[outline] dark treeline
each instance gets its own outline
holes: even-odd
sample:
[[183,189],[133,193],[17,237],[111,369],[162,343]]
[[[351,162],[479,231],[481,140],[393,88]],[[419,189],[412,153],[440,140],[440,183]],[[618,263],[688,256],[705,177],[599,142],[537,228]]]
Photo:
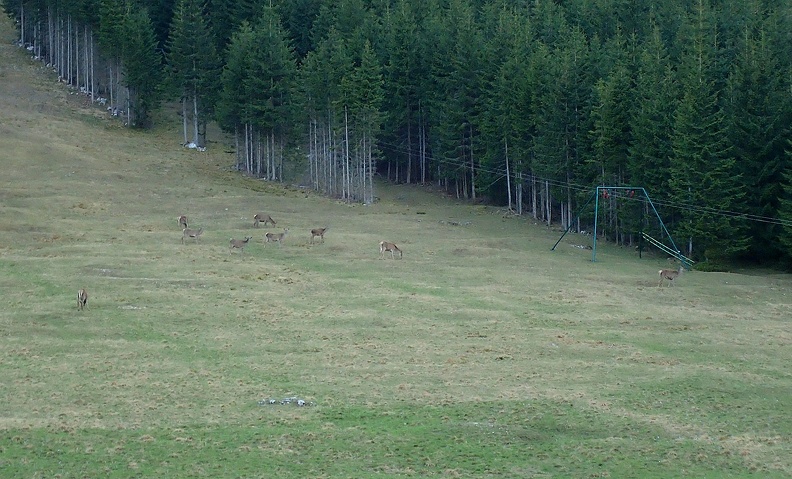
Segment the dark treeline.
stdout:
[[[18,23],[20,43],[56,71],[61,79],[107,107],[131,126],[147,127],[161,101],[180,101],[185,145],[202,148],[206,142],[206,124],[213,120],[234,137],[239,169],[270,180],[297,179],[326,194],[352,201],[374,202],[374,173],[396,182],[437,184],[456,197],[491,201],[548,223],[590,231],[594,216],[592,196],[595,186],[645,187],[677,245],[688,256],[715,266],[736,259],[792,264],[792,3],[787,0],[46,0],[5,0],[4,8]],[[613,189],[600,197],[599,231],[610,240],[633,246],[643,232],[667,242],[649,204],[628,189]]]

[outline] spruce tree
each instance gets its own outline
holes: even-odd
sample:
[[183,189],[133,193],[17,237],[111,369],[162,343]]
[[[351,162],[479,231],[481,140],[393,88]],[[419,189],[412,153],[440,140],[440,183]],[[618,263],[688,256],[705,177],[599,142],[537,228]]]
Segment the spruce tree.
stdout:
[[738,170],[732,146],[728,138],[724,114],[719,102],[720,91],[715,87],[717,79],[713,77],[713,64],[717,51],[713,50],[715,43],[712,39],[711,14],[701,2],[690,23],[690,48],[685,52],[682,85],[683,95],[675,115],[670,186],[673,198],[678,205],[683,205],[675,232],[687,242],[686,253],[698,260],[709,261],[715,266],[745,251],[749,243],[745,221],[740,216],[745,194]]
[[157,41],[152,24],[145,9],[137,9],[127,8],[122,25],[121,56],[124,72],[124,83],[129,91],[130,114],[129,119],[130,126],[145,128],[151,127],[152,113],[160,104],[162,89],[162,58],[159,52]]
[[[782,192],[780,199],[778,215],[780,226],[780,230],[777,236],[779,240],[785,264],[787,268],[792,267],[792,173],[788,169],[783,175],[783,181],[781,182]],[[787,141],[785,156],[785,160],[788,165],[792,165],[792,139]]]
[[215,43],[205,19],[205,5],[203,0],[178,0],[169,35],[167,59],[170,83],[182,103],[182,107],[184,142],[205,147],[206,139],[206,125],[213,113],[219,84],[220,61],[215,49]]
[[628,164],[629,176],[633,185],[644,187],[651,197],[659,199],[667,199],[669,195],[669,160],[672,155],[671,141],[673,126],[673,119],[677,101],[677,83],[670,59],[663,44],[659,28],[655,27],[652,36],[640,49],[637,56],[637,70],[634,91],[634,103],[630,111],[632,134],[632,140],[628,148],[629,154]]
[[384,95],[381,68],[370,44],[366,43],[356,66],[342,79],[340,95],[337,104],[347,112],[345,119],[348,127],[353,128],[348,133],[350,155],[354,158],[353,165],[354,169],[349,175],[351,199],[361,200],[365,203],[372,203],[374,199],[373,180],[375,169],[374,157],[376,153],[376,142],[380,131],[382,116],[380,111]]
[[[746,211],[753,215],[767,218],[777,216],[782,192],[783,174],[789,166],[784,149],[786,139],[790,136],[789,122],[791,118],[792,101],[781,76],[777,74],[782,67],[763,30],[758,30],[755,37],[749,32],[745,33],[745,42],[741,46],[727,81],[725,104],[729,136],[743,184],[751,194],[746,196]],[[751,248],[746,253],[754,259],[774,260],[783,253],[777,247],[778,225],[762,221],[751,222]]]

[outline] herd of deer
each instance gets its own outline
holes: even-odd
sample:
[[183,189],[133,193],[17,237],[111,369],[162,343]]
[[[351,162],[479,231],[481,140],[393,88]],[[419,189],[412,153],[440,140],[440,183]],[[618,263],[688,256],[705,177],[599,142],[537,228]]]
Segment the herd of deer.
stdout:
[[[188,225],[188,219],[186,215],[179,215],[178,220],[179,225],[182,229],[182,245],[185,238],[191,238],[197,241],[203,232],[203,228],[195,229],[190,229]],[[393,260],[398,255],[401,260],[404,252],[394,243],[381,240],[379,244],[380,250],[380,258],[384,259],[386,253],[390,252]],[[685,267],[681,266],[677,270],[663,269],[659,271],[660,282],[658,286],[662,286],[667,279],[669,287],[683,272]],[[229,255],[235,249],[239,249],[241,253],[252,238],[250,235],[241,240],[231,238],[229,244]],[[262,223],[266,226],[269,222],[273,227],[276,223],[269,214],[258,213],[254,215],[254,227],[258,227]],[[265,233],[266,242],[277,242],[280,247],[289,231],[286,227],[282,233]],[[87,289],[81,288],[77,294],[78,309],[82,310],[87,306],[88,296]],[[318,236],[324,244],[324,235],[329,228],[312,228],[310,241],[313,245],[315,240]]]
[[[182,237],[181,241],[183,245],[185,238],[191,238],[197,240],[203,232],[203,228],[197,229],[190,229],[188,223],[188,219],[186,215],[182,215],[178,217],[179,226],[182,228]],[[394,243],[381,240],[380,245],[380,257],[384,258],[386,252],[390,252],[394,260],[397,253],[400,259],[403,257],[403,253],[399,247]],[[254,221],[253,226],[257,228],[263,224],[265,227],[267,224],[276,225],[276,222],[270,215],[262,213],[258,213],[253,216]],[[273,242],[281,246],[289,231],[287,227],[282,233],[265,233],[266,243]],[[239,249],[242,253],[245,247],[253,237],[247,237],[242,240],[231,238],[229,241],[229,255],[235,249]],[[316,238],[319,238],[324,244],[324,236],[329,227],[312,229],[310,243],[314,244]]]

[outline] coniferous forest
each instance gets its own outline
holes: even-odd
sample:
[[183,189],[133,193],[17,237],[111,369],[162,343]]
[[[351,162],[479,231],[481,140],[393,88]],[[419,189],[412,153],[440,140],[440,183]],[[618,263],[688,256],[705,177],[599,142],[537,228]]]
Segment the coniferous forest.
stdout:
[[[514,212],[578,231],[591,231],[598,203],[598,235],[621,244],[640,247],[645,233],[665,243],[663,225],[683,254],[713,269],[738,261],[792,265],[792,1],[777,0],[4,0],[4,9],[17,23],[20,44],[57,73],[58,78],[102,105],[130,127],[149,128],[160,105],[178,103],[183,121],[184,145],[200,148],[207,146],[206,124],[214,121],[233,139],[239,170],[274,181],[300,181],[325,194],[360,203],[375,201],[374,174],[395,182],[435,184],[458,198],[502,204]],[[652,203],[629,187],[645,188]]]

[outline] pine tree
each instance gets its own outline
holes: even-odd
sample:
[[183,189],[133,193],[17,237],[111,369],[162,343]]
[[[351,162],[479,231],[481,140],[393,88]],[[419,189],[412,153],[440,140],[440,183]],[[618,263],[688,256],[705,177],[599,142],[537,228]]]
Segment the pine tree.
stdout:
[[282,179],[283,167],[283,153],[293,121],[291,96],[296,74],[296,68],[293,53],[289,47],[287,37],[279,22],[279,18],[273,9],[265,8],[253,26],[245,21],[232,38],[228,49],[227,62],[222,74],[222,88],[218,109],[221,126],[227,131],[234,133],[237,140],[238,163],[248,172],[274,180]]
[[690,24],[690,47],[684,59],[683,95],[675,116],[674,134],[672,142],[671,179],[670,184],[673,198],[677,203],[686,205],[682,211],[680,221],[675,229],[677,234],[688,240],[687,254],[698,260],[710,261],[714,266],[744,251],[749,245],[745,222],[739,216],[745,194],[736,165],[733,149],[728,139],[724,115],[719,103],[719,94],[712,76],[712,67],[716,52],[712,50],[711,15],[701,2]]
[[673,126],[673,118],[677,102],[677,82],[669,57],[663,44],[659,28],[655,27],[651,37],[638,52],[638,68],[634,93],[634,104],[631,110],[632,140],[629,146],[629,176],[633,185],[644,187],[653,198],[666,199],[669,195],[669,160],[672,155],[671,141]]
[[312,37],[313,24],[319,12],[319,6],[322,0],[294,0],[280,4],[278,10],[282,18],[284,27],[288,33],[298,59],[302,59],[315,47]]
[[[220,62],[215,50],[215,43],[205,19],[205,6],[203,0],[179,0],[176,6],[170,31],[167,56],[170,83],[180,97],[182,108],[184,144],[190,143],[200,147],[205,145],[206,125],[212,115],[219,86],[218,78],[220,69]],[[191,119],[192,129],[187,125]]]
[[373,203],[374,197],[373,185],[375,145],[380,130],[382,118],[380,111],[384,95],[381,68],[370,44],[366,43],[360,57],[359,63],[342,79],[340,96],[337,103],[347,114],[345,118],[347,126],[351,131],[346,132],[348,140],[348,154],[353,158],[352,167],[347,175],[350,198],[354,200],[361,200],[365,203]]
[[159,52],[153,26],[145,9],[136,9],[128,8],[125,15],[121,30],[122,35],[121,52],[121,59],[124,71],[124,83],[129,91],[130,106],[131,114],[129,118],[130,126],[146,128],[151,126],[152,113],[159,105],[161,99],[162,77],[162,58]]
[[[777,73],[782,67],[763,30],[759,26],[754,34],[747,30],[727,82],[725,104],[728,126],[729,138],[734,146],[734,154],[743,184],[752,193],[746,197],[746,210],[753,215],[764,217],[776,217],[779,207],[779,200],[782,196],[783,174],[789,166],[784,149],[786,140],[789,136],[789,124],[792,107],[792,102],[782,79]],[[778,225],[759,221],[751,223],[751,249],[746,252],[751,257],[773,261],[784,252],[777,249]]]
[[[787,170],[783,175],[783,179],[781,183],[782,191],[779,207],[779,217],[781,225],[777,237],[782,246],[782,251],[786,265],[789,268],[792,264],[792,172]],[[785,154],[785,159],[788,164],[792,165],[792,138],[787,143]]]
[[243,130],[246,132],[253,119],[252,109],[248,99],[252,93],[245,89],[245,79],[251,69],[251,59],[249,53],[255,46],[254,34],[252,28],[248,22],[243,22],[238,31],[234,33],[228,46],[226,58],[226,63],[221,75],[221,88],[217,108],[217,119],[221,127],[225,131],[234,133],[236,141],[236,150],[238,167],[252,172],[252,166],[245,154],[249,149],[240,147],[240,136]]
[[482,72],[484,66],[481,55],[482,37],[476,23],[473,8],[467,0],[452,0],[447,13],[441,20],[440,43],[436,45],[432,60],[432,76],[434,87],[431,105],[434,130],[434,154],[442,158],[438,168],[445,179],[447,188],[454,187],[456,195],[476,199],[476,178],[479,160],[477,137],[479,133],[478,117],[480,105],[479,100],[483,95]]
[[[290,95],[296,72],[296,68],[293,53],[289,47],[287,37],[280,24],[279,18],[273,9],[265,8],[254,26],[253,33],[253,47],[250,53],[250,68],[245,74],[243,81],[244,89],[248,94],[247,102],[251,111],[251,120],[256,132],[265,140],[264,151],[264,174],[269,180],[283,179],[283,152],[292,120]],[[260,176],[262,171],[256,171]]]
[[421,69],[418,25],[414,11],[407,0],[399,0],[393,8],[387,11],[384,19],[385,87],[390,94],[385,98],[385,114],[384,142],[390,146],[386,151],[388,161],[400,167],[392,169],[405,172],[401,178],[388,175],[389,179],[411,183],[416,175],[419,181],[425,181],[427,170],[421,156],[420,96]]
[[491,27],[493,31],[489,32],[486,51],[486,57],[496,56],[505,60],[499,65],[493,65],[494,75],[487,80],[483,113],[481,119],[482,142],[486,149],[482,162],[481,178],[487,187],[487,194],[496,201],[506,203],[508,207],[521,213],[522,174],[528,162],[531,142],[535,132],[531,121],[531,95],[530,74],[528,70],[529,58],[533,46],[530,19],[515,9],[502,7],[499,11],[492,12]]

